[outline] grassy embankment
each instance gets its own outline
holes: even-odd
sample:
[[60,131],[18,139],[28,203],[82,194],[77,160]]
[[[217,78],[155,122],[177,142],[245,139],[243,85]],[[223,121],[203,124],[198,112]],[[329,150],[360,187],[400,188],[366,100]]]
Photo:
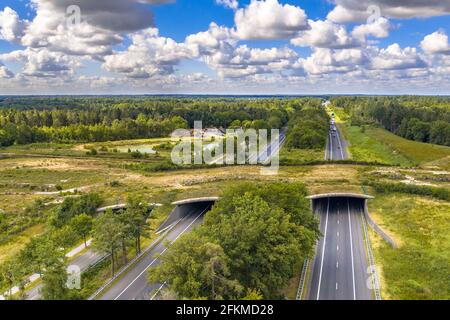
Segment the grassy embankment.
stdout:
[[440,167],[446,170],[450,168],[450,147],[441,146],[413,141],[405,139],[380,128],[369,126],[360,127],[358,126],[352,126],[349,122],[348,117],[343,111],[336,108],[331,109],[335,113],[337,122],[345,137],[349,143],[349,149],[352,159],[357,161],[376,162],[404,167],[421,166],[435,166]]
[[396,249],[392,248],[372,231],[371,236],[373,243],[375,258],[382,270],[382,291],[384,299],[442,299],[446,300],[450,299],[450,232],[450,203],[425,197],[402,194],[378,194],[375,199],[371,201],[369,207],[373,217],[398,243],[400,247]]

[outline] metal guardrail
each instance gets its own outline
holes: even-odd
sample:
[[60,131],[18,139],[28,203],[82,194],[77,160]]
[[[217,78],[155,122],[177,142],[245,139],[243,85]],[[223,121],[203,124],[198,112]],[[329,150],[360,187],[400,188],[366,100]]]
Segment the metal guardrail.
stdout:
[[150,245],[143,251],[137,256],[131,260],[128,264],[123,267],[110,279],[101,287],[88,298],[88,300],[93,300],[97,297],[108,287],[135,263],[138,261],[151,250],[153,249],[155,245],[159,243],[166,235],[171,229],[172,228],[169,228]]
[[306,277],[309,265],[309,260],[307,257],[304,261],[300,279],[299,284],[298,290],[297,291],[296,300],[302,300],[302,299],[304,292],[306,281]]
[[376,300],[382,300],[378,275],[377,273],[375,261],[372,250],[367,226],[367,222],[365,216],[362,216],[363,223],[363,231],[364,229],[366,248],[367,252],[370,266],[369,267],[370,275],[372,282],[372,284],[375,295]]

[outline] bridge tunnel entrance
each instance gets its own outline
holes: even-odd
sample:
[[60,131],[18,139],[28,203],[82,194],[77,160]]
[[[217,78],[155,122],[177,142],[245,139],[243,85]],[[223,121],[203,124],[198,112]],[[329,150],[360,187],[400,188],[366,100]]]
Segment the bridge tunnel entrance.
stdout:
[[367,207],[367,201],[374,198],[371,196],[358,194],[346,193],[331,193],[327,194],[323,194],[315,195],[308,197],[311,201],[311,204],[313,213],[318,214],[329,212],[341,212],[354,211],[364,213]]
[[172,203],[175,207],[169,216],[163,224],[158,228],[157,232],[162,232],[178,222],[183,219],[191,215],[205,214],[210,211],[213,206],[219,199],[218,197],[209,197],[205,198],[188,199]]

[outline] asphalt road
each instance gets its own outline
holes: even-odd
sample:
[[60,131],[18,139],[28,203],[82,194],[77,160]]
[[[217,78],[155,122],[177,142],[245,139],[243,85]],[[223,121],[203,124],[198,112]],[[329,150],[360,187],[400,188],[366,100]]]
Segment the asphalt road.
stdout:
[[[328,138],[327,147],[325,157],[326,160],[332,160],[336,161],[348,159],[347,147],[347,143],[340,132],[336,125],[331,125]],[[337,130],[333,132],[331,129],[331,127]]]
[[190,231],[196,226],[200,224],[206,211],[211,206],[208,204],[199,207],[194,210],[176,225],[166,236],[164,240],[158,244],[151,250],[133,267],[127,272],[111,287],[100,297],[100,300],[150,300],[152,297],[162,286],[161,284],[148,284],[148,270],[160,264],[160,260],[159,256],[167,252],[166,242],[174,243],[184,234]]
[[[94,265],[100,261],[104,256],[101,254],[94,251],[90,249],[81,255],[77,257],[72,261],[71,260],[70,266],[76,266],[80,268],[81,272],[86,271],[89,267]],[[42,287],[42,283],[27,291],[27,300],[40,300],[40,291]]]
[[313,262],[310,287],[308,296],[308,300],[373,300],[373,292],[367,285],[369,278],[365,246],[362,231],[362,224],[363,209],[361,201],[342,198],[330,198],[319,201],[316,206],[315,210],[321,221],[320,227],[323,235],[317,246],[316,256]]

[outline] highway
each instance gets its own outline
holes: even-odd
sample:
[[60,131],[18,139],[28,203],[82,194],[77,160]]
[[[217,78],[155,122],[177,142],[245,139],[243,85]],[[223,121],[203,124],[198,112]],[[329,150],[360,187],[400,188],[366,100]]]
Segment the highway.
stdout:
[[325,160],[335,161],[344,160],[348,159],[348,153],[346,149],[347,147],[347,142],[343,138],[336,124],[331,124],[330,127],[325,155]]
[[[72,261],[70,262],[70,266],[75,266],[79,267],[81,272],[85,271],[90,267],[96,264],[102,260],[106,256],[93,250],[89,249],[84,253],[77,257]],[[43,285],[39,284],[34,287],[26,292],[27,300],[38,300],[41,298],[40,291]]]
[[363,202],[357,199],[339,198],[320,199],[315,205],[315,214],[319,216],[321,221],[320,228],[323,236],[318,243],[312,269],[308,299],[313,300],[369,300],[373,299],[372,290],[367,287],[369,276],[367,272],[368,266],[362,228]]
[[199,206],[178,223],[166,236],[164,240],[158,244],[152,249],[138,262],[120,278],[105,292],[100,296],[100,300],[148,300],[152,298],[153,293],[163,286],[160,284],[148,284],[148,270],[160,264],[160,256],[167,252],[166,242],[173,243],[179,239],[183,234],[187,233],[200,224],[206,211],[210,208],[210,204],[204,204]]

